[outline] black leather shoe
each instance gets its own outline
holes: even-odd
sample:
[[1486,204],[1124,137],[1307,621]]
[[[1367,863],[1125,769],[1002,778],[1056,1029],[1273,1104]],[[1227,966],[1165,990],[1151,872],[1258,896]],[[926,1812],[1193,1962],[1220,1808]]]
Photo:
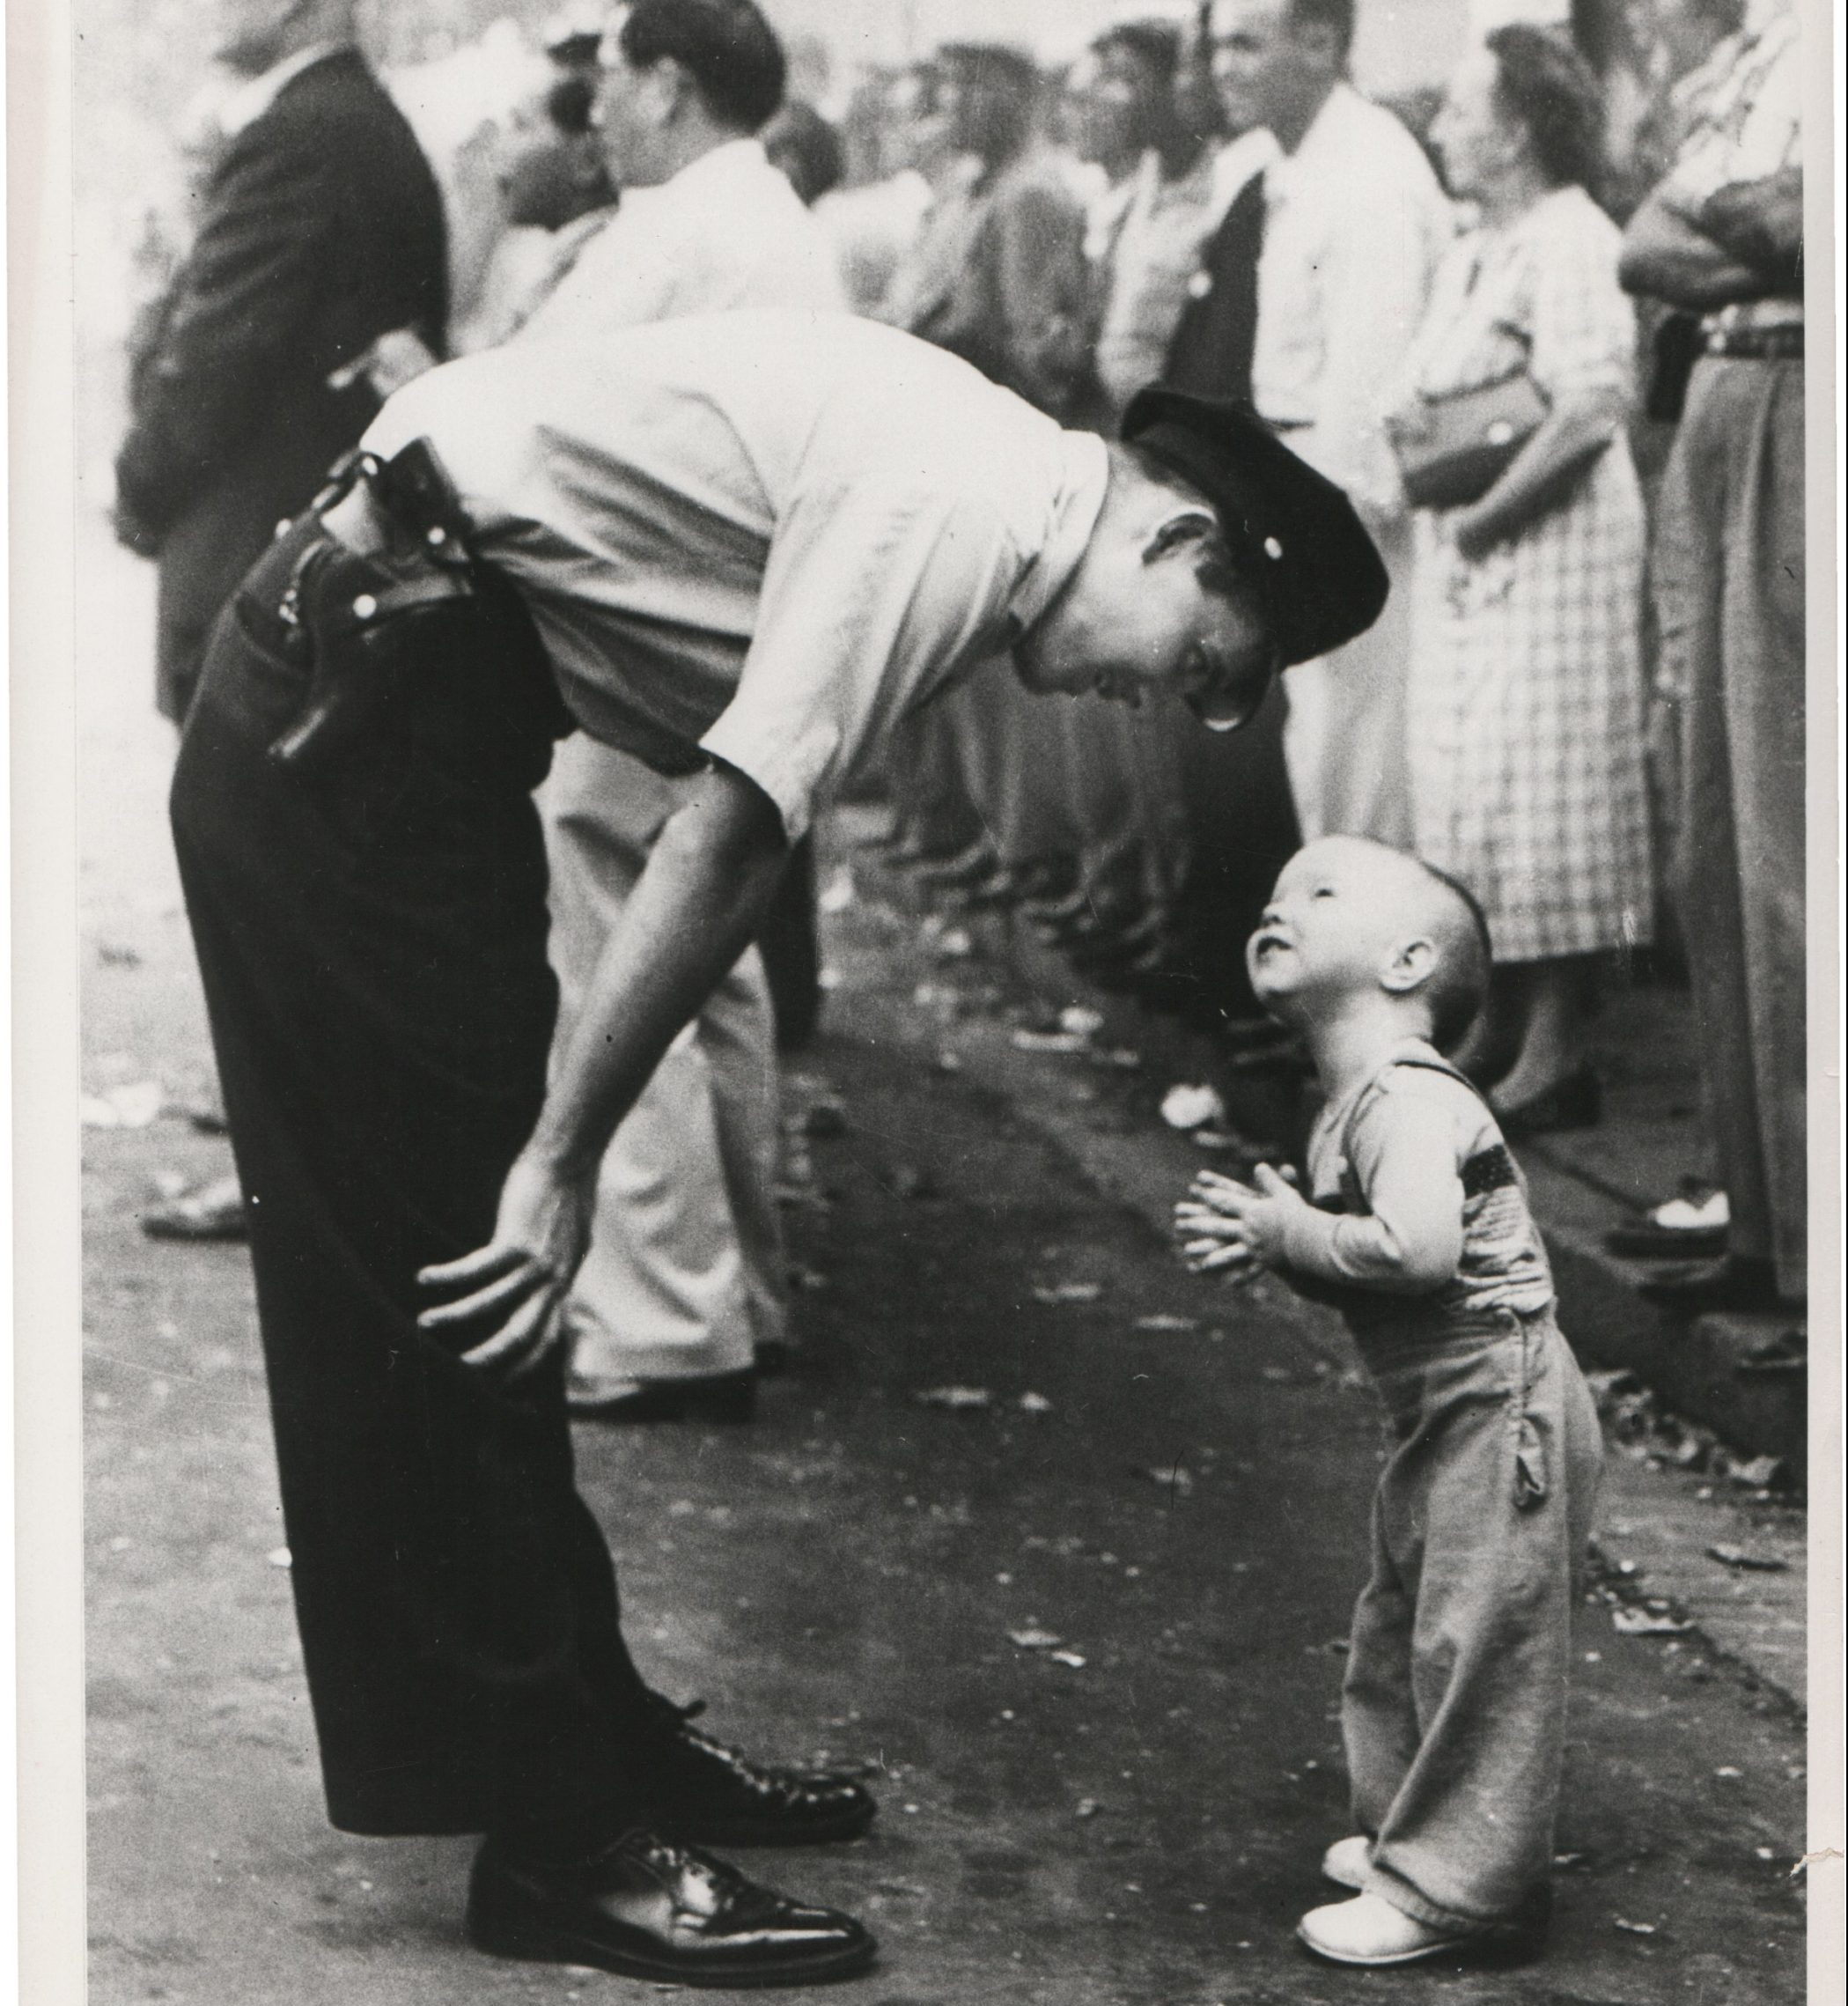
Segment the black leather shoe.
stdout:
[[586,1860],[557,1864],[522,1859],[491,1837],[482,1847],[472,1871],[466,1927],[474,1945],[498,1956],[590,1965],[623,1975],[691,1987],[753,1988],[819,1983],[855,1974],[871,1964],[878,1946],[869,1932],[845,1914],[799,1903],[753,1883],[725,1863],[647,1833],[635,1831]]
[[650,1765],[651,1813],[659,1828],[679,1839],[723,1846],[789,1846],[814,1844],[850,1839],[866,1830],[877,1813],[877,1802],[862,1784],[844,1775],[759,1765],[691,1725],[703,1702],[682,1708],[662,1700],[667,1734]]

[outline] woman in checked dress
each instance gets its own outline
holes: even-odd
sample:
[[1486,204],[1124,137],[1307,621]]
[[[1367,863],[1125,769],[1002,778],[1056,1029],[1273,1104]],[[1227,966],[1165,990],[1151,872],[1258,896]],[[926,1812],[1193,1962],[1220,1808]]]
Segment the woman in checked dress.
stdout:
[[1599,168],[1600,100],[1590,72],[1562,37],[1540,28],[1498,29],[1456,75],[1433,130],[1453,192],[1480,217],[1439,269],[1425,325],[1407,360],[1408,390],[1434,397],[1498,381],[1524,368],[1549,401],[1550,415],[1513,462],[1476,502],[1418,515],[1408,725],[1417,851],[1469,884],[1488,912],[1498,962],[1491,1007],[1460,1060],[1497,1085],[1491,1098],[1506,1128],[1581,1126],[1598,1118],[1598,1086],[1581,1044],[1594,958],[1646,942],[1653,919],[1638,638],[1645,548],[1644,511],[1622,424],[1631,396],[1635,336],[1631,306],[1616,283],[1619,232],[1586,192]]

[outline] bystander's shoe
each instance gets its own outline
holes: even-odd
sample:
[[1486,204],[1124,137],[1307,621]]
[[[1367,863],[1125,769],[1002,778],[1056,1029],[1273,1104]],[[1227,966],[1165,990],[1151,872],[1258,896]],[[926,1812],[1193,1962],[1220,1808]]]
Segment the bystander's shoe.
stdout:
[[1385,1967],[1451,1957],[1474,1963],[1520,1962],[1536,1954],[1544,1936],[1544,1910],[1537,1904],[1532,1918],[1488,1924],[1431,1925],[1409,1915],[1379,1895],[1362,1892],[1347,1900],[1312,1909],[1299,1923],[1296,1936],[1309,1951],[1329,1961],[1353,1966]]
[[644,1382],[599,1382],[572,1375],[567,1381],[566,1405],[573,1419],[615,1424],[690,1420],[725,1424],[746,1424],[755,1417],[757,1373],[755,1366],[725,1373],[682,1379]]
[[1321,1871],[1325,1878],[1337,1884],[1358,1892],[1364,1887],[1372,1851],[1372,1840],[1364,1834],[1356,1834],[1334,1842],[1326,1850],[1322,1862]]
[[1729,1226],[1729,1205],[1726,1191],[1696,1187],[1607,1232],[1605,1238],[1606,1250],[1621,1257],[1660,1260],[1701,1260],[1717,1258],[1725,1252]]
[[691,1725],[703,1702],[681,1707],[662,1699],[667,1735],[648,1757],[646,1791],[657,1828],[680,1840],[723,1846],[777,1846],[826,1843],[856,1837],[871,1826],[878,1803],[861,1783],[843,1774],[761,1765]]
[[466,1924],[470,1942],[494,1955],[593,1966],[619,1974],[681,1986],[746,1988],[826,1982],[863,1971],[876,1956],[876,1941],[861,1924],[841,1912],[800,1903],[755,1884],[723,1862],[644,1831],[633,1831],[588,1858],[555,1863],[522,1857],[490,1837],[474,1862]]
[[235,1175],[216,1180],[198,1191],[152,1208],[141,1214],[142,1231],[150,1238],[195,1241],[239,1242],[247,1238],[248,1224],[243,1191]]
[[1769,1259],[1741,1256],[1731,1256],[1667,1272],[1637,1285],[1637,1294],[1648,1302],[1675,1314],[1690,1317],[1712,1312],[1766,1310],[1792,1306],[1779,1297],[1774,1267]]

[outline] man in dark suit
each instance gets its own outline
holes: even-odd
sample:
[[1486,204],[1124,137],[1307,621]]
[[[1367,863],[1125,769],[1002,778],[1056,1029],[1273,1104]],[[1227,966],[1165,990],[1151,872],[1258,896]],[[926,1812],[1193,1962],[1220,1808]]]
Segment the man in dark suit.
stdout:
[[354,0],[217,0],[217,61],[247,81],[225,106],[226,138],[204,191],[198,238],[159,312],[153,337],[131,370],[132,423],[117,460],[118,530],[131,549],[159,560],[156,702],[176,723],[185,718],[214,618],[276,527],[313,497],[331,462],[358,439],[381,401],[359,363],[380,336],[408,326],[440,355],[446,310],[445,237],[439,191],[407,122],[368,70],[353,41]]

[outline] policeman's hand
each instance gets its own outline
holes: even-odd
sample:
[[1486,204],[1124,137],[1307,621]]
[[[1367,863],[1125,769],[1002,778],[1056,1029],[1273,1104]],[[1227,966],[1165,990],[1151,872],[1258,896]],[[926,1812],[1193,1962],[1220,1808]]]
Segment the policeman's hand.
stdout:
[[417,1279],[426,1290],[466,1292],[421,1314],[418,1325],[424,1331],[475,1340],[461,1353],[464,1362],[482,1369],[497,1368],[512,1382],[536,1369],[562,1343],[564,1300],[588,1248],[595,1189],[595,1172],[569,1177],[548,1162],[524,1155],[515,1161],[504,1185],[493,1238],[488,1245],[460,1259],[423,1269]]

